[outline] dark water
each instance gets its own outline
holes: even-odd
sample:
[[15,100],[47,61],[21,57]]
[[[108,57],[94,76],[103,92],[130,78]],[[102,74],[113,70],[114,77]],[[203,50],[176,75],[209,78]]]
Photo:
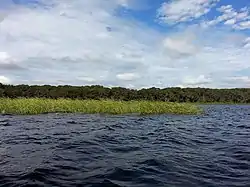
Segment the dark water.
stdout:
[[93,115],[55,114],[33,116],[0,116],[0,186],[58,186],[117,187],[121,186],[128,187],[180,187],[193,187],[197,186],[206,187],[228,187],[233,186],[237,187],[250,186],[250,106],[205,106],[206,114],[199,116],[178,116],[172,115],[150,116],[135,116],[130,115],[124,116]]

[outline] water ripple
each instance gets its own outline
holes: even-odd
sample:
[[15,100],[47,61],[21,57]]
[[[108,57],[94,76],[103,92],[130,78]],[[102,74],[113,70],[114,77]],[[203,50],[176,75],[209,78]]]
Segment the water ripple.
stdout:
[[160,115],[142,116],[132,115],[116,116],[102,115],[46,114],[31,116],[0,115],[0,187],[45,186],[71,187],[75,186],[98,187],[160,187],[164,186],[187,187],[199,186],[210,187],[248,187],[250,183],[250,106],[230,105],[205,105],[205,114],[198,116],[172,115]]

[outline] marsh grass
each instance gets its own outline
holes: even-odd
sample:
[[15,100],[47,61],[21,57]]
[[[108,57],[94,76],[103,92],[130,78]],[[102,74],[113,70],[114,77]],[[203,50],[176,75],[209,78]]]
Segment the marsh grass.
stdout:
[[0,112],[4,114],[32,115],[46,113],[79,113],[92,114],[96,113],[115,114],[127,114],[131,113],[140,114],[177,114],[198,114],[202,112],[200,108],[196,105],[183,103],[174,103],[154,101],[124,101],[102,100],[83,100],[61,99],[54,99],[32,98],[20,98],[16,99],[4,98],[0,98]]

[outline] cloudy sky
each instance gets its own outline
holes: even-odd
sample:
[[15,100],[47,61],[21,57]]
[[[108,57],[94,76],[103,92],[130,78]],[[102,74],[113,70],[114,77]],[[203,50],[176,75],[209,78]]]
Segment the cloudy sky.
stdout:
[[119,86],[131,88],[153,87],[170,87],[174,86],[187,87],[229,88],[236,87],[250,87],[250,0],[245,0],[0,0],[0,82],[7,84],[52,84],[90,85]]

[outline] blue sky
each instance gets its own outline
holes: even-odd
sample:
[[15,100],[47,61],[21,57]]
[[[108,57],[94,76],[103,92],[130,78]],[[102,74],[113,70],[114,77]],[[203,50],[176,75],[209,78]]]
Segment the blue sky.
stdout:
[[76,0],[72,1],[62,0],[1,0],[0,5],[0,82],[11,84],[51,84],[56,85],[61,84],[84,85],[98,84],[106,86],[121,86],[131,88],[180,86],[181,87],[204,87],[217,88],[250,87],[250,0],[244,0],[237,1],[231,0],[95,0]]

